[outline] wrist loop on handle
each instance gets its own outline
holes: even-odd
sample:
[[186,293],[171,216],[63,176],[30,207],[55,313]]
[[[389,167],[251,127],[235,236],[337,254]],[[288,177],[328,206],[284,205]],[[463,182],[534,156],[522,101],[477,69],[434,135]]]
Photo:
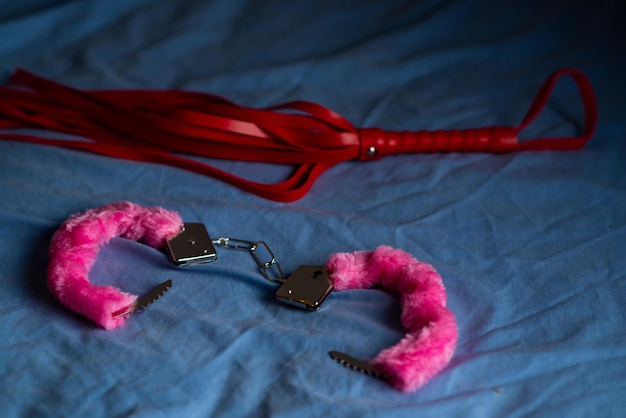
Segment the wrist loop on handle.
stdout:
[[528,125],[534,121],[546,104],[558,80],[563,76],[571,76],[575,83],[579,91],[584,109],[584,122],[582,135],[576,137],[554,138],[541,138],[520,142],[517,148],[519,150],[574,150],[583,148],[596,131],[598,115],[596,98],[590,81],[582,71],[570,68],[555,71],[543,84],[520,125],[515,128],[518,133],[525,129]]

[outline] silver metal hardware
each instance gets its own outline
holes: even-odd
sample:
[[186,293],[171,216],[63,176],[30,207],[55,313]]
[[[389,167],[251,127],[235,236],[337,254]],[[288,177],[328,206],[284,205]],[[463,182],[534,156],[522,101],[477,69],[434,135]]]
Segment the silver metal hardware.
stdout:
[[303,265],[298,267],[294,273],[286,279],[281,266],[268,244],[263,241],[252,241],[228,237],[221,237],[212,241],[203,223],[185,223],[182,232],[167,242],[167,250],[173,262],[178,265],[183,265],[215,261],[217,257],[214,244],[222,247],[248,251],[260,270],[265,279],[271,282],[283,283],[276,293],[276,297],[283,302],[314,311],[318,310],[333,288],[328,276],[328,272],[324,266]]
[[187,265],[211,262],[217,260],[217,255],[211,239],[204,224],[200,223],[185,223],[181,232],[177,235],[166,242],[166,249],[173,263],[177,265]]
[[300,265],[296,270],[283,284],[278,290],[276,294],[277,298],[283,302],[314,311],[319,309],[321,305],[332,290],[333,286],[329,279],[327,270],[324,266],[304,265]]
[[[234,238],[225,237],[221,237],[212,241],[215,244],[234,249],[240,249],[248,251],[260,269],[266,280],[273,282],[285,283],[285,279],[283,271],[273,252],[268,245],[268,244],[263,241],[251,241]],[[259,249],[266,253],[264,257],[259,255]]]
[[385,377],[381,371],[377,369],[375,365],[355,358],[345,353],[336,351],[329,352],[330,357],[338,362],[344,366],[368,375],[379,378],[384,379]]
[[142,297],[138,298],[135,303],[121,310],[114,312],[112,315],[113,318],[117,318],[129,315],[142,310],[146,308],[155,301],[165,294],[172,286],[172,280],[167,280],[156,287],[147,294]]

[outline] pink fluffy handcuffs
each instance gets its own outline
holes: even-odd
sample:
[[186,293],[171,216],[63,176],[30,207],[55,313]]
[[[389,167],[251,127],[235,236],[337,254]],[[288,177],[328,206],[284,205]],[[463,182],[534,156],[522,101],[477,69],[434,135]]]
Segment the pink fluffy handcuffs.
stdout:
[[113,238],[120,237],[143,242],[154,248],[162,248],[167,240],[177,235],[181,230],[183,223],[178,213],[158,207],[149,208],[128,202],[115,202],[71,216],[53,236],[49,252],[50,260],[48,271],[48,286],[53,294],[69,309],[85,316],[109,331],[122,326],[126,320],[127,316],[116,316],[115,313],[133,305],[137,299],[136,295],[124,292],[113,286],[98,286],[89,281],[89,273],[101,248]]
[[[336,291],[381,286],[400,295],[402,309],[401,321],[408,334],[397,344],[382,351],[369,364],[396,389],[407,392],[420,388],[447,365],[454,351],[458,337],[456,318],[446,306],[446,292],[441,277],[431,265],[419,261],[404,251],[381,245],[376,250],[332,254],[326,265],[331,283]],[[183,222],[176,212],[157,207],[146,207],[128,202],[116,202],[71,216],[53,236],[50,251],[50,263],[48,271],[48,285],[52,293],[68,308],[87,317],[106,329],[118,328],[126,322],[126,316],[114,315],[134,304],[138,297],[111,286],[99,286],[90,282],[89,273],[101,248],[115,236],[143,242],[152,247],[159,248],[182,231]]]
[[393,387],[404,392],[414,391],[422,386],[443,369],[452,357],[458,338],[457,322],[453,313],[446,308],[447,296],[441,277],[431,265],[419,261],[404,251],[387,246],[380,246],[374,251],[361,251],[349,253],[336,253],[331,255],[327,263],[331,279],[336,290],[367,288],[374,286],[381,286],[399,295],[401,302],[401,322],[407,333],[399,343],[380,352],[371,362]]

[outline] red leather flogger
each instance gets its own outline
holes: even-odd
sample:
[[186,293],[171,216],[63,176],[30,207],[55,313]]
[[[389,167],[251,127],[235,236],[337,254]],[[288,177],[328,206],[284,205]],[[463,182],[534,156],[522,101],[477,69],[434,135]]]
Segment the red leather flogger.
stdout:
[[[170,90],[119,90],[85,91],[61,85],[18,68],[9,81],[9,85],[0,89],[0,139],[15,140],[82,150],[124,159],[165,164],[212,177],[267,199],[286,202],[297,200],[306,194],[319,176],[329,168],[341,162],[354,159],[371,160],[394,154],[433,152],[506,152],[522,150],[570,150],[582,148],[595,132],[597,121],[597,104],[591,84],[583,72],[576,69],[562,69],[552,74],[544,83],[520,125],[512,127],[498,126],[475,129],[397,132],[371,128],[356,128],[342,116],[320,105],[304,101],[295,101],[261,109],[245,107],[211,94]],[[585,113],[583,132],[579,137],[537,139],[519,142],[518,134],[533,121],[545,105],[557,81],[561,76],[572,76],[580,93]],[[239,177],[194,159],[190,156],[296,165],[295,170],[287,180],[273,184],[260,183]],[[11,131],[18,128],[41,128],[77,136],[86,140],[49,139]]]

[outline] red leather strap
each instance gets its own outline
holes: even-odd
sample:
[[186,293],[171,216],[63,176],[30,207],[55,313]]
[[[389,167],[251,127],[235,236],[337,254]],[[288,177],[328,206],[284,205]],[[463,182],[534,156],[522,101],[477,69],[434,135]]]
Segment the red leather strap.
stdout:
[[[10,79],[10,87],[0,87],[0,129],[41,128],[77,136],[88,140],[45,139],[13,132],[0,132],[0,139],[17,140],[88,151],[118,158],[166,164],[215,178],[265,198],[280,201],[293,201],[305,195],[319,176],[327,169],[343,161],[354,159],[368,160],[399,153],[434,152],[502,152],[519,150],[580,149],[593,134],[597,123],[597,109],[592,87],[585,75],[577,69],[558,70],[544,83],[523,122],[519,127],[493,127],[467,130],[398,132],[369,128],[357,129],[346,119],[329,109],[311,102],[295,101],[263,109],[243,107],[215,95],[194,92],[138,90],[83,91],[65,86],[18,69]],[[557,80],[564,75],[572,76],[580,92],[585,110],[585,123],[583,135],[575,138],[546,138],[518,143],[517,134],[531,123],[545,105]],[[189,157],[193,156],[297,165],[288,180],[274,184],[263,184],[239,177]]]
[[585,117],[582,136],[570,138],[543,138],[526,141],[519,143],[517,150],[571,150],[583,148],[595,132],[597,125],[598,113],[596,100],[592,85],[587,77],[582,71],[575,69],[562,69],[552,74],[544,83],[523,120],[522,124],[515,128],[518,133],[532,123],[545,106],[559,78],[568,75],[572,77],[580,93],[584,109]]

